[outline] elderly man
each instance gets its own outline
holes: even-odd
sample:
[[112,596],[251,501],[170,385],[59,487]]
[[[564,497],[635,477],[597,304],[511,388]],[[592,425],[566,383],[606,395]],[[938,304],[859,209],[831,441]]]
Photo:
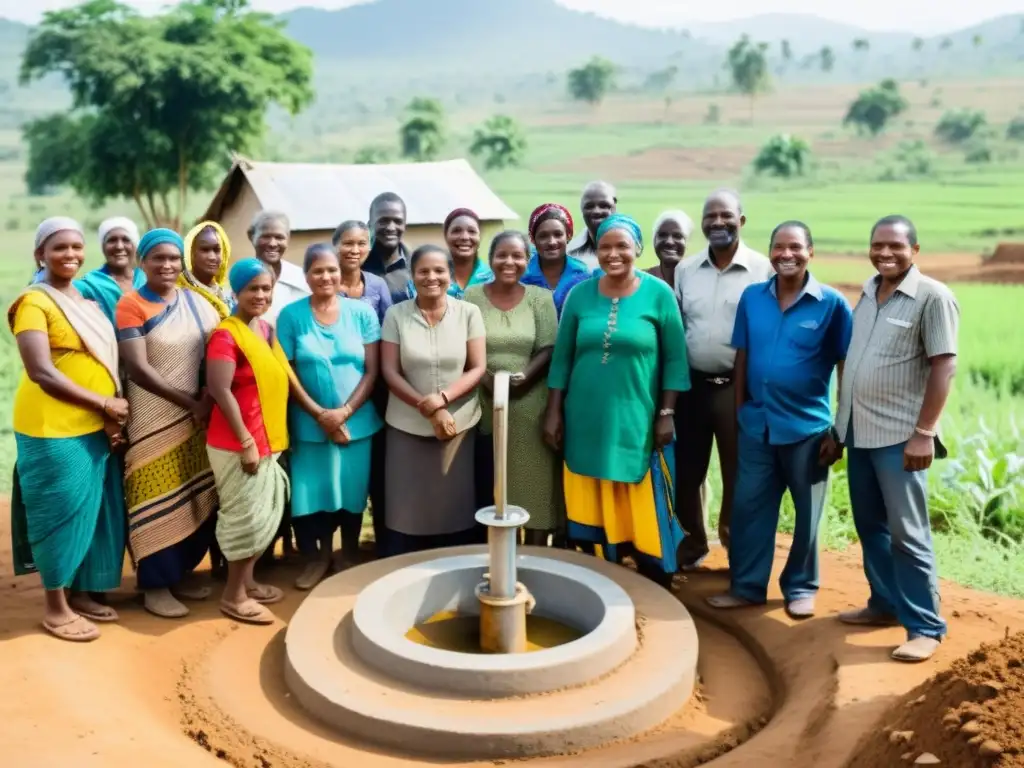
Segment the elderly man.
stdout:
[[617,210],[616,190],[610,183],[603,181],[595,181],[585,186],[581,198],[581,209],[586,231],[568,245],[567,254],[583,262],[591,272],[599,269],[595,236],[598,226]]
[[290,223],[286,214],[273,211],[262,211],[255,216],[248,233],[255,250],[256,257],[269,267],[274,277],[274,286],[271,306],[262,318],[274,326],[282,308],[295,301],[311,294],[302,268],[285,260],[284,256],[289,243],[290,233]]
[[371,250],[363,266],[366,271],[383,278],[387,283],[391,293],[392,303],[396,304],[411,297],[409,289],[412,275],[409,263],[409,252],[402,241],[406,228],[406,205],[400,196],[392,192],[385,192],[378,195],[371,203],[369,213],[369,226],[373,238]]
[[879,219],[871,232],[870,259],[878,274],[867,281],[854,313],[852,340],[842,378],[836,426],[840,440],[849,447],[848,478],[854,520],[863,551],[864,569],[871,589],[867,607],[839,614],[844,624],[878,626],[903,625],[908,640],[891,654],[896,661],[921,662],[933,656],[947,630],[940,615],[936,565],[927,501],[927,472],[935,456],[944,454],[937,436],[938,423],[949,394],[956,367],[959,308],[951,291],[943,284],[920,273],[913,261],[920,249],[916,228],[906,217],[896,215]]
[[687,536],[682,549],[682,569],[698,568],[709,552],[701,490],[707,476],[713,441],[717,444],[722,474],[722,500],[719,523],[719,538],[727,548],[737,461],[737,413],[733,380],[736,352],[731,343],[737,307],[743,291],[751,284],[767,281],[775,273],[768,258],[744,245],[739,234],[746,221],[737,192],[722,189],[709,196],[704,204],[701,227],[709,245],[700,252],[686,257],[675,268],[675,291],[684,320],[691,373],[691,390],[680,395],[676,413],[676,511]]

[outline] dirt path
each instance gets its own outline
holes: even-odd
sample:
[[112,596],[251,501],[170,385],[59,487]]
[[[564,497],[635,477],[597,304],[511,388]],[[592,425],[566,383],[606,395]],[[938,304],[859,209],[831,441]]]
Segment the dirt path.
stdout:
[[[240,627],[220,617],[214,601],[196,608],[189,620],[176,624],[145,615],[131,594],[132,577],[113,601],[123,616],[120,625],[106,626],[99,642],[83,646],[59,643],[36,629],[42,595],[36,578],[11,578],[7,502],[0,505],[0,644],[4,662],[0,669],[0,741],[4,746],[3,764],[27,768],[73,765],[109,768],[231,765],[248,768],[323,768],[329,766],[372,768],[429,763],[365,751],[308,723],[283,691],[279,661],[283,623],[269,628]],[[660,729],[635,743],[616,745],[594,753],[536,761],[548,766],[601,768],[642,764],[654,768],[781,766],[788,768],[843,768],[883,727],[882,719],[891,705],[980,644],[1024,628],[1024,603],[943,584],[943,605],[951,634],[935,660],[916,667],[889,662],[888,652],[903,639],[901,630],[848,630],[833,619],[834,612],[861,605],[868,595],[857,553],[824,555],[818,619],[795,624],[785,616],[777,590],[766,608],[717,614],[704,607],[703,597],[726,587],[723,553],[713,554],[709,570],[679,581],[677,592],[697,618],[701,641],[701,674],[711,694],[679,714],[679,729]],[[206,699],[228,674],[236,702],[227,713]],[[288,598],[274,610],[283,620],[290,616],[302,598],[288,588]],[[283,568],[272,579],[287,588],[293,569]],[[296,750],[292,737],[306,738]]]

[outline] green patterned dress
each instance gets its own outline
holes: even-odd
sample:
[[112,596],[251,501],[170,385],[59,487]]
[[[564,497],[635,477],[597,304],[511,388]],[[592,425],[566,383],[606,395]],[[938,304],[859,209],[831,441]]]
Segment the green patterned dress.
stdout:
[[[525,508],[531,516],[526,528],[553,531],[561,527],[564,517],[564,506],[557,477],[560,465],[555,455],[544,441],[542,431],[547,401],[546,379],[542,375],[527,394],[514,399],[509,413],[508,466],[508,503]],[[483,284],[466,289],[464,300],[478,306],[483,316],[487,343],[487,371],[492,374],[502,370],[514,373],[523,371],[533,356],[543,349],[554,345],[557,332],[557,318],[551,292],[535,286],[525,286],[526,293],[518,305],[507,312],[496,308],[486,296]],[[492,398],[481,388],[480,394],[483,411],[480,428],[482,434],[492,435]]]

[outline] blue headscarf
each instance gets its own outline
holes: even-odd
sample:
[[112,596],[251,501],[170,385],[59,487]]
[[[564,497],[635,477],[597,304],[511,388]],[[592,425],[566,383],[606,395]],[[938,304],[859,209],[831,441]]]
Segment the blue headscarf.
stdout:
[[270,274],[269,269],[262,261],[255,257],[251,257],[240,260],[231,267],[228,279],[233,293],[238,296],[250,282],[258,276],[265,273]]
[[640,226],[635,220],[628,216],[621,214],[613,214],[601,222],[595,234],[595,241],[598,242],[605,234],[613,229],[620,229],[626,231],[633,240],[636,246],[638,254],[643,250],[643,241],[642,230]]
[[137,246],[137,253],[140,261],[144,260],[149,253],[157,246],[165,244],[172,244],[176,246],[180,253],[184,254],[184,242],[182,237],[177,233],[172,230],[164,228],[157,228],[149,231],[142,237]]

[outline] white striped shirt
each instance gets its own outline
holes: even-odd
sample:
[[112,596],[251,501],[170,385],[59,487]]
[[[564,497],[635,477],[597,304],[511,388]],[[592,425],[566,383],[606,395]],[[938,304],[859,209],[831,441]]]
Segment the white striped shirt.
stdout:
[[886,447],[903,443],[913,436],[923,401],[930,368],[930,358],[957,353],[959,308],[954,296],[947,286],[920,273],[917,267],[912,267],[899,286],[885,303],[879,306],[876,299],[880,276],[876,275],[864,284],[862,295],[854,311],[852,338],[844,367],[836,423],[840,440],[845,442],[852,421],[854,447],[868,449]]

